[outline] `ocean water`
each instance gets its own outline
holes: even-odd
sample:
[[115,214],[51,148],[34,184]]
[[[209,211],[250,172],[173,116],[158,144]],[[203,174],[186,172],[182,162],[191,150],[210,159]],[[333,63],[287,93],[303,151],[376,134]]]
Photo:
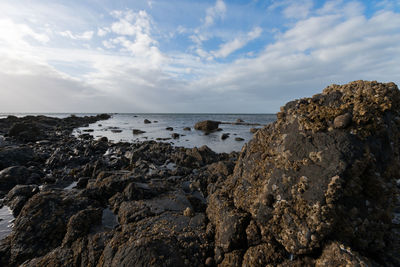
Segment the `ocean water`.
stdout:
[[[276,120],[276,114],[178,114],[174,113],[170,114],[136,114],[130,113],[128,114],[112,114],[112,118],[108,120],[95,123],[75,130],[73,134],[77,136],[83,133],[88,133],[92,135],[97,139],[104,136],[114,142],[122,141],[127,142],[137,142],[149,140],[153,140],[170,143],[176,146],[191,147],[198,147],[206,145],[216,152],[223,152],[240,151],[245,143],[251,139],[253,135],[250,131],[251,128],[260,128]],[[247,123],[255,123],[262,124],[258,126],[226,124],[221,124],[222,131],[211,133],[207,135],[200,131],[195,130],[194,126],[197,122],[205,120],[212,120],[233,123],[237,121],[238,118]],[[28,115],[44,115],[53,117],[64,118],[70,116],[72,113],[14,113],[12,114],[0,114],[0,119],[12,115],[20,117]],[[146,132],[135,136],[132,132],[133,129],[138,129]],[[85,116],[96,115],[95,113],[75,113],[76,116]],[[172,132],[181,135],[179,139],[171,139]],[[223,133],[229,133],[230,137],[224,140],[220,140]],[[235,141],[236,137],[244,138],[244,141]],[[153,123],[147,124],[143,123],[145,119],[149,120]],[[184,131],[184,127],[190,127],[192,131]],[[157,140],[157,138],[171,138],[170,140]],[[167,127],[172,127],[173,131],[166,130]],[[88,130],[93,132],[84,132]]]
[[[216,152],[225,152],[240,151],[245,143],[251,139],[253,135],[250,131],[251,128],[260,128],[276,120],[276,114],[114,114],[110,120],[102,121],[75,130],[73,134],[78,135],[84,133],[88,133],[92,135],[96,138],[105,137],[112,141],[137,142],[149,140],[161,141],[156,138],[171,138],[171,133],[177,133],[181,136],[177,139],[164,140],[161,142],[167,142],[177,146],[190,147],[198,147],[206,145]],[[247,123],[256,124],[262,124],[259,126],[227,124],[220,124],[221,131],[211,133],[206,135],[201,131],[195,130],[194,126],[197,122],[205,120],[212,120],[233,123],[237,121],[238,118]],[[135,135],[131,132],[134,129],[145,131],[143,134]],[[220,139],[223,133],[229,133],[230,137],[224,140]],[[236,137],[244,138],[244,141],[235,141]],[[152,122],[148,124],[144,123],[145,118]],[[182,130],[186,127],[190,127],[191,131]],[[165,130],[168,127],[173,127],[172,131]],[[88,130],[93,132],[86,132]]]

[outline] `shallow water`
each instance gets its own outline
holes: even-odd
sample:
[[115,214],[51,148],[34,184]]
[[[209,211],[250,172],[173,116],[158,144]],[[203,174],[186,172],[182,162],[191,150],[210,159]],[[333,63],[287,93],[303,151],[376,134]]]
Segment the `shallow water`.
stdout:
[[[83,133],[88,133],[97,138],[105,136],[110,140],[116,142],[120,141],[131,142],[137,142],[149,140],[157,140],[157,138],[171,138],[163,142],[168,142],[177,146],[192,147],[198,147],[206,145],[216,152],[223,152],[240,151],[245,142],[249,141],[253,135],[250,131],[251,127],[260,128],[276,120],[276,114],[114,114],[111,119],[97,122],[88,126],[77,129],[73,132],[76,136]],[[197,122],[205,120],[211,120],[235,123],[238,118],[247,123],[258,123],[262,126],[220,124],[220,128],[224,130],[206,135],[201,131],[194,130],[194,126]],[[135,136],[132,132],[133,129],[138,129],[146,132]],[[222,133],[229,133],[230,137],[225,140],[221,140]],[[171,139],[172,133],[177,133],[181,135],[179,139]],[[241,137],[245,141],[236,141],[235,137]],[[149,120],[153,123],[147,124],[143,123],[145,119]],[[190,127],[191,131],[182,130],[186,127]],[[166,130],[167,127],[172,127],[173,131]],[[88,130],[92,132],[85,132]]]
[[13,224],[14,216],[12,215],[12,211],[7,206],[3,206],[0,210],[0,240],[6,237],[11,233]]

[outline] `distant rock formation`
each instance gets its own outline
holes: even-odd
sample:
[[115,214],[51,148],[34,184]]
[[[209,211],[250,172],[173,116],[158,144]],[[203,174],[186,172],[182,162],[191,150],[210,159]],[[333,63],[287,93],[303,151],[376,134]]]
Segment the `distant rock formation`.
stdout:
[[194,128],[197,130],[200,130],[206,132],[204,133],[209,133],[215,131],[217,131],[218,128],[220,123],[222,123],[218,121],[206,120],[205,121],[201,121],[195,124]]
[[395,209],[399,209],[399,190],[395,184],[400,175],[400,92],[394,83],[384,83],[356,81],[345,85],[330,85],[321,94],[287,103],[278,114],[277,122],[257,131],[254,137],[243,149],[233,174],[209,197],[207,211],[211,224],[210,228],[215,229],[215,262],[221,266],[296,266],[315,265],[319,266],[372,265],[400,266],[399,227],[393,220]]

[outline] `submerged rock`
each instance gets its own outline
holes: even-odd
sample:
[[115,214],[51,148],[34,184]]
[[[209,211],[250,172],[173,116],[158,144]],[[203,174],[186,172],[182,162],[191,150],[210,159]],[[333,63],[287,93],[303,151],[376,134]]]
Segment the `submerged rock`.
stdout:
[[[274,250],[282,255],[292,255],[305,266],[308,261],[321,266],[372,262],[389,266],[400,265],[399,246],[399,237],[391,221],[396,203],[393,196],[399,193],[395,183],[400,174],[400,92],[394,83],[384,83],[357,81],[342,86],[334,85],[327,87],[322,94],[290,102],[281,109],[276,122],[257,131],[254,137],[243,149],[233,174],[209,199],[207,214],[215,230],[216,250],[221,250],[225,257],[223,261],[256,263],[262,265],[284,263],[284,257],[265,257],[265,253],[254,253],[253,243],[263,246],[271,246],[268,251]],[[330,242],[344,244],[351,251],[336,259],[334,255],[340,255],[337,245],[329,247]],[[360,256],[346,256],[356,250]],[[240,218],[248,218],[242,222]]]
[[137,129],[133,129],[132,131],[134,135],[142,134],[146,132],[145,131]]

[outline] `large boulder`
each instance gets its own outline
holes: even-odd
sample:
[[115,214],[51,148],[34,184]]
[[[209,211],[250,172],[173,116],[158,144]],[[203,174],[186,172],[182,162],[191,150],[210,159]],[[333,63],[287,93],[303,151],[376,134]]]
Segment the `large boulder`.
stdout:
[[[232,176],[210,197],[207,212],[212,225],[215,229],[216,262],[224,262],[220,254],[230,255],[235,251],[242,250],[245,262],[257,262],[261,265],[284,263],[281,257],[265,257],[263,250],[254,247],[271,247],[282,255],[295,259],[300,265],[312,262],[320,265],[326,262],[343,262],[334,258],[332,250],[338,247],[327,248],[327,243],[342,244],[339,250],[357,251],[361,257],[350,259],[359,263],[369,261],[390,266],[400,266],[399,245],[399,235],[392,220],[395,206],[395,196],[399,194],[395,182],[400,176],[400,93],[395,83],[384,84],[375,82],[357,81],[342,86],[334,85],[327,87],[322,94],[290,102],[281,109],[276,122],[257,131],[253,139],[243,149]],[[251,255],[251,260],[245,255]]]
[[34,158],[34,153],[32,149],[28,147],[3,147],[5,148],[0,148],[0,170],[12,166],[20,165],[24,165],[33,160]]
[[[0,249],[0,266],[16,266],[28,259],[44,255],[62,244],[62,242],[70,242],[82,235],[86,233],[92,224],[99,220],[97,210],[93,209],[86,212],[79,212],[88,208],[96,207],[96,203],[88,198],[84,197],[60,190],[56,191],[41,192],[34,195],[27,201],[14,222],[14,228],[12,233],[9,237],[6,249]],[[4,252],[9,251],[9,256]]]
[[217,121],[207,120],[203,121],[201,121],[196,123],[194,127],[196,130],[200,130],[205,132],[208,133],[215,131],[218,129],[219,125],[222,122]]
[[13,124],[8,133],[8,136],[13,137],[22,141],[30,142],[45,139],[46,136],[45,136],[43,131],[37,123],[21,122],[22,123],[18,123],[20,122]]
[[0,171],[0,191],[7,192],[12,189],[15,185],[22,184],[20,185],[29,184],[35,184],[39,182],[41,178],[35,175],[32,175],[31,171],[25,167],[21,166],[13,166]]

